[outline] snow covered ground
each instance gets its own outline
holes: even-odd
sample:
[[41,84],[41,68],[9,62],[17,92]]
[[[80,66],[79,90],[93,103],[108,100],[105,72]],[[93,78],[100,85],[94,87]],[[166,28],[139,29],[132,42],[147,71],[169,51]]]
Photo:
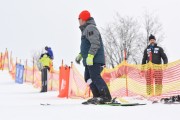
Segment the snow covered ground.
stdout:
[[[158,120],[156,119],[163,120],[170,120],[179,118],[180,110],[180,105],[166,105],[158,103],[159,104],[154,104],[148,103],[147,105],[141,106],[124,107],[120,106],[106,106],[86,105],[82,105],[81,102],[85,100],[71,99],[61,99],[57,97],[58,92],[39,93],[39,90],[34,88],[31,84],[16,84],[11,78],[9,74],[5,71],[0,71],[0,120],[14,120],[12,119],[19,120]],[[40,103],[48,103],[52,105],[44,106],[40,105]]]

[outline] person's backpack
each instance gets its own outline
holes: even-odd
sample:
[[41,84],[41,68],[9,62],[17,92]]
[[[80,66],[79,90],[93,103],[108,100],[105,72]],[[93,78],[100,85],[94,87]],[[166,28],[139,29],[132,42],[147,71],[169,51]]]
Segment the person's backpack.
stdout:
[[43,66],[41,62],[39,61],[38,60],[36,64],[40,72],[43,68]]

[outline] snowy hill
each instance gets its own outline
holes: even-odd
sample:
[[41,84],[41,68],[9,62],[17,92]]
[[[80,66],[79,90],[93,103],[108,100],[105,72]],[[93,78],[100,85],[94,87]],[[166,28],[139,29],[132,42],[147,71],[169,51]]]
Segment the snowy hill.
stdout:
[[[66,99],[58,98],[58,92],[39,93],[40,90],[36,89],[30,84],[24,83],[26,84],[16,84],[11,78],[8,72],[4,71],[0,71],[0,120],[10,120],[14,119],[19,120],[122,120],[155,120],[159,119],[163,120],[178,119],[180,110],[180,105],[172,105],[156,104],[152,104],[148,103],[147,105],[143,106],[124,107],[120,106],[106,106],[86,105],[82,105],[81,102],[85,100],[73,99]],[[48,103],[51,105],[44,106],[40,103]]]

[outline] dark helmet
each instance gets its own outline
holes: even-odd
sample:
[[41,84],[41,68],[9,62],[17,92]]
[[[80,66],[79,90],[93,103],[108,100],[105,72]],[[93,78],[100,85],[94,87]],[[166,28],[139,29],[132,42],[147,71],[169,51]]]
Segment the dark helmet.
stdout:
[[47,47],[46,45],[45,50],[48,50],[48,46]]

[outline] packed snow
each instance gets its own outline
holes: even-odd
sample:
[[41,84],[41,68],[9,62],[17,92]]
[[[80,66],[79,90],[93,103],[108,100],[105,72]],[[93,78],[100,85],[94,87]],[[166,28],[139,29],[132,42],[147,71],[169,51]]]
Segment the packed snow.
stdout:
[[[33,87],[31,83],[18,84],[13,80],[7,71],[0,71],[0,120],[10,120],[14,119],[19,120],[123,120],[121,119],[128,120],[155,120],[159,119],[164,120],[170,120],[179,118],[180,108],[180,104],[172,105],[167,105],[159,103],[157,104],[153,104],[147,101],[147,105],[139,106],[131,106],[127,107],[119,106],[111,106],[89,105],[82,105],[83,99],[74,99],[58,98],[58,91],[50,91],[46,93],[39,93],[40,90]],[[43,104],[47,104],[47,103],[51,105],[40,105]]]

